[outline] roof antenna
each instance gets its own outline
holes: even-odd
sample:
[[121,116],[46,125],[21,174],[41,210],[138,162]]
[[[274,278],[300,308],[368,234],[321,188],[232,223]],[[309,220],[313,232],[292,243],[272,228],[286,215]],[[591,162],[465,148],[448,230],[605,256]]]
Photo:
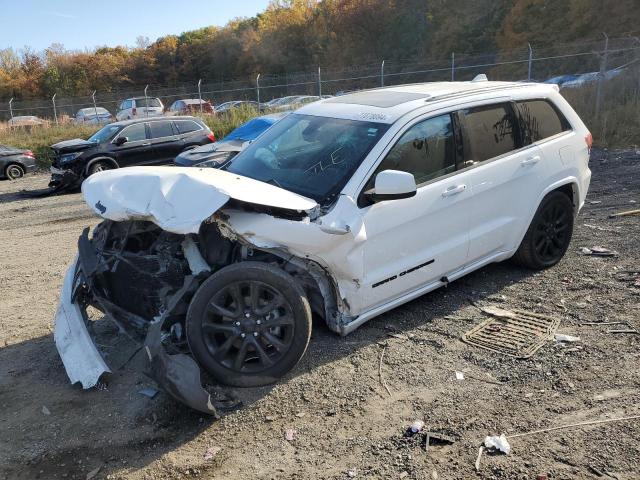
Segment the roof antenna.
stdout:
[[488,81],[486,74],[478,74],[473,78],[472,82],[483,82]]

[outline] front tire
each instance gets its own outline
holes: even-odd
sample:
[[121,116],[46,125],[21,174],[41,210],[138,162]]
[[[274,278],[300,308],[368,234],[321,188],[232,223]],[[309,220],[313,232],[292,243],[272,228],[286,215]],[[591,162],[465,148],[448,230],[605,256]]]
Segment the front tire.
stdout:
[[558,191],[553,191],[543,199],[513,259],[519,265],[535,270],[540,270],[548,268],[558,263],[567,251],[571,240],[574,223],[574,210],[572,202],[565,193]]
[[5,172],[5,176],[10,180],[15,180],[21,178],[25,175],[25,171],[20,165],[16,164],[11,164],[6,167]]
[[186,333],[189,346],[194,356],[206,371],[218,382],[237,387],[250,387],[266,385],[276,381],[292,369],[304,355],[310,339],[312,320],[311,310],[305,293],[292,276],[275,266],[259,262],[242,262],[227,266],[215,273],[202,284],[192,299],[186,318]]
[[88,172],[88,176],[104,171],[113,169],[115,167],[110,162],[106,161],[98,161],[90,165]]

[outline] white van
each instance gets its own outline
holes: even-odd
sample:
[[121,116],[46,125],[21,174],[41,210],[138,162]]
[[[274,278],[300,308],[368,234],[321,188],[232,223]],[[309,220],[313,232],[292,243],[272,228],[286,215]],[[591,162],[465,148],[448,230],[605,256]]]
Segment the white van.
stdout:
[[164,111],[164,106],[160,99],[156,97],[134,97],[122,101],[118,108],[116,115],[116,120],[118,121],[157,116],[162,116]]

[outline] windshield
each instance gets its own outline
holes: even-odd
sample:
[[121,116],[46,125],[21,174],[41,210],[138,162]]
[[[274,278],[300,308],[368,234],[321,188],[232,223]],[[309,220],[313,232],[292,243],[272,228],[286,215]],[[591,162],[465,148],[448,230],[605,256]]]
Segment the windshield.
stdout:
[[91,136],[88,140],[89,142],[98,143],[102,143],[109,140],[111,138],[119,131],[121,127],[117,125],[107,125]]
[[321,204],[329,203],[340,191],[368,153],[388,128],[386,124],[295,114],[291,114],[275,124],[248,147],[227,164],[226,169],[231,172],[275,185],[315,200]]

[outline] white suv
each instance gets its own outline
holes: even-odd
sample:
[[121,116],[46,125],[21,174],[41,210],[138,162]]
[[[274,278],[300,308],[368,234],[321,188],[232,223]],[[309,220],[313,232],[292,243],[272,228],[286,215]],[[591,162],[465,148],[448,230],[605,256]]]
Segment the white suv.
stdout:
[[[592,135],[553,85],[476,81],[472,82],[419,84],[363,91],[313,103],[282,119],[219,170],[165,167],[136,167],[93,175],[81,186],[85,200],[104,220],[89,237],[86,230],[79,240],[79,259],[68,271],[56,320],[56,342],[70,377],[90,386],[107,368],[87,335],[81,312],[89,305],[97,306],[126,330],[134,331],[145,345],[156,345],[149,355],[153,377],[173,395],[200,410],[210,411],[200,387],[183,385],[185,379],[199,378],[196,364],[181,357],[179,367],[166,368],[168,356],[160,346],[180,345],[218,382],[236,386],[259,386],[274,381],[291,369],[305,352],[310,337],[312,313],[322,318],[333,331],[345,335],[376,316],[492,262],[512,258],[533,270],[547,268],[561,260],[569,245],[575,216],[583,205],[591,177],[588,162]],[[77,342],[86,342],[75,358],[68,353]]]
[[160,99],[156,97],[134,97],[122,101],[118,107],[116,114],[116,120],[119,121],[157,116],[162,116],[164,112],[164,106]]

